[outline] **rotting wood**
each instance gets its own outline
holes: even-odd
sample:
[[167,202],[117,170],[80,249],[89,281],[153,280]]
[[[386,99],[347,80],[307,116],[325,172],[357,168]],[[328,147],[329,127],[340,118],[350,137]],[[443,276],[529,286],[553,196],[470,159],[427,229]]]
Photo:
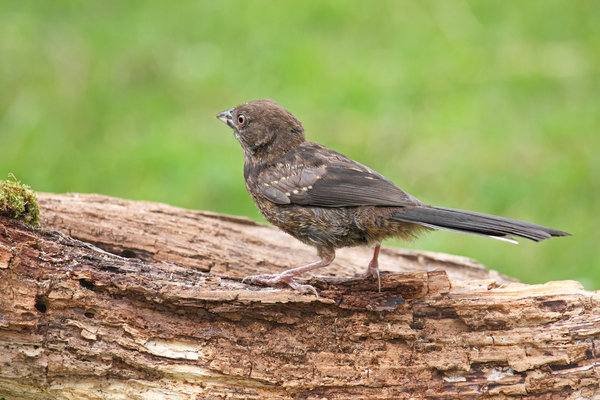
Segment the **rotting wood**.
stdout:
[[308,280],[319,290],[320,298],[295,293],[287,288],[266,288],[243,284],[239,278],[248,274],[277,271],[313,259],[313,251],[273,228],[241,218],[187,210],[155,203],[129,201],[94,195],[60,195],[40,194],[42,229],[31,228],[7,219],[0,219],[0,395],[8,399],[179,399],[230,398],[234,399],[457,398],[592,398],[600,396],[600,293],[585,291],[578,283],[567,281],[533,285],[518,284],[463,257],[389,249],[381,256],[382,274],[382,291],[378,293],[376,281],[350,278],[369,258],[369,249],[343,249],[334,265],[315,273],[326,276]]

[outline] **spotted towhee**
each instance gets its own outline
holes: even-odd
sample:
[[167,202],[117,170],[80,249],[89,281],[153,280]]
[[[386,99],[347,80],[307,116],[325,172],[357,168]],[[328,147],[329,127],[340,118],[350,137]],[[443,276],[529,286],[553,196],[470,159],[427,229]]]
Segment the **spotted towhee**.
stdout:
[[410,238],[426,230],[441,229],[480,235],[516,243],[511,235],[537,241],[557,236],[568,236],[568,233],[534,224],[496,216],[461,210],[426,205],[377,172],[343,155],[316,143],[305,140],[303,127],[293,114],[271,100],[254,100],[220,113],[216,116],[232,128],[243,149],[244,159],[244,175],[247,189],[263,216],[271,223],[303,242],[316,248],[320,257],[318,261],[279,273],[247,277],[252,281],[268,285],[284,282],[300,292],[317,291],[311,286],[297,283],[293,278],[300,273],[328,265],[335,259],[335,249],[348,246],[375,245],[374,256],[362,276],[379,277],[377,258],[382,240],[389,237]]

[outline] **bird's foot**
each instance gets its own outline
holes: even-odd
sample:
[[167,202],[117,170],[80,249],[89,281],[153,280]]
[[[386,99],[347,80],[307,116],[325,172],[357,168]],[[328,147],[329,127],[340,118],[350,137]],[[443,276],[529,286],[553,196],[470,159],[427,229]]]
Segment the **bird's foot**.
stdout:
[[378,266],[378,257],[381,247],[381,243],[377,243],[374,249],[373,257],[370,262],[366,271],[362,273],[355,273],[355,277],[359,277],[364,278],[372,277],[377,278],[378,284],[379,292],[381,292],[381,283],[380,274]]
[[284,283],[288,284],[291,288],[301,293],[305,293],[312,292],[318,297],[319,297],[317,290],[311,285],[305,284],[301,284],[297,282],[293,279],[293,275],[284,273],[278,274],[271,274],[253,275],[243,278],[242,282],[249,281],[253,283],[257,283],[269,286],[274,286],[280,283]]
[[377,263],[375,263],[371,262],[371,264],[370,262],[366,271],[361,273],[355,273],[354,277],[367,278],[372,277],[377,279],[379,292],[381,292],[381,285],[380,272]]

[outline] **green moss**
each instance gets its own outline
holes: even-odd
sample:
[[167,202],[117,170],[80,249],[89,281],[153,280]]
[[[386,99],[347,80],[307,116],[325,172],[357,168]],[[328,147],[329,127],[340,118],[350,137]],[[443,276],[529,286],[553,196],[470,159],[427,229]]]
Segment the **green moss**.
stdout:
[[14,181],[6,180],[0,181],[0,215],[21,220],[32,225],[39,225],[39,208],[37,198],[35,194],[30,187],[19,182],[13,174],[8,175]]

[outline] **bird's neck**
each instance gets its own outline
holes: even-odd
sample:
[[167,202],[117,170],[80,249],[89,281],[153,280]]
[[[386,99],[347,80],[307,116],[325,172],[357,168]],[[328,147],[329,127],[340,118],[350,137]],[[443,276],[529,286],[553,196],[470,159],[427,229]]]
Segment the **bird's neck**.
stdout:
[[263,154],[250,153],[244,152],[244,176],[246,180],[251,176],[256,176],[266,169],[268,169],[276,164],[286,157],[290,152],[297,148],[297,145],[286,149],[281,148],[276,151],[267,152]]
[[244,148],[244,164],[249,166],[251,168],[259,168],[271,165],[277,160],[283,157],[292,150],[303,143],[305,141],[304,137],[292,137],[288,136],[284,138],[278,138],[270,142],[257,146]]

